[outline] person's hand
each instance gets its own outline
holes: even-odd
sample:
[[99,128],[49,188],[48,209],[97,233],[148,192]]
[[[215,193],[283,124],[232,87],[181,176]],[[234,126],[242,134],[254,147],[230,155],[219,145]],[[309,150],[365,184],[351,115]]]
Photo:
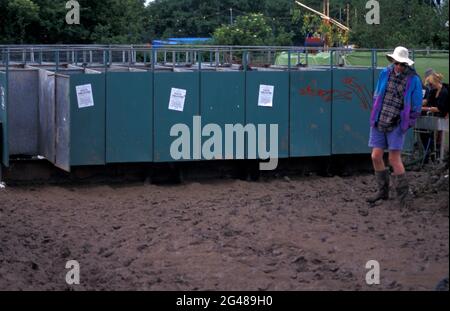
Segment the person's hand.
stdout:
[[424,111],[432,113],[438,113],[439,111],[439,109],[435,107],[422,107],[422,111]]

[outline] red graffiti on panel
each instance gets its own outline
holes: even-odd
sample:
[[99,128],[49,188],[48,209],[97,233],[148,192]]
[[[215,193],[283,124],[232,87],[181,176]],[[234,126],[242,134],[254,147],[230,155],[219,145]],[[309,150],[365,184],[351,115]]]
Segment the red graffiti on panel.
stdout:
[[362,109],[367,110],[371,109],[372,96],[368,89],[367,90],[367,85],[363,85],[357,82],[355,78],[351,77],[350,77],[343,79],[343,83],[344,83],[347,89],[351,90],[353,94],[355,94],[358,98]]
[[306,96],[319,97],[326,102],[331,102],[332,99],[336,100],[349,101],[353,101],[353,94],[359,99],[360,105],[362,109],[367,110],[371,108],[371,101],[372,97],[366,85],[363,85],[357,82],[357,79],[353,77],[348,77],[341,80],[345,86],[345,90],[322,89],[312,86],[317,84],[315,80],[309,85],[299,90],[299,95]]

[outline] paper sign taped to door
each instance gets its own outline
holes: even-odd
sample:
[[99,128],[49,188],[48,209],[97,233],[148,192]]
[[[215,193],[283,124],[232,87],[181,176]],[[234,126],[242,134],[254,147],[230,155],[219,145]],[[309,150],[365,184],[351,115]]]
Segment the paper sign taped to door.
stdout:
[[94,106],[94,104],[92,88],[91,84],[85,84],[87,85],[82,85],[76,86],[76,90],[78,105],[79,108],[85,108]]
[[183,89],[172,88],[171,90],[169,106],[169,110],[181,111],[181,113],[184,109],[186,94],[187,91]]
[[266,85],[260,85],[259,93],[258,106],[268,107],[272,107],[273,106],[273,102],[274,86]]

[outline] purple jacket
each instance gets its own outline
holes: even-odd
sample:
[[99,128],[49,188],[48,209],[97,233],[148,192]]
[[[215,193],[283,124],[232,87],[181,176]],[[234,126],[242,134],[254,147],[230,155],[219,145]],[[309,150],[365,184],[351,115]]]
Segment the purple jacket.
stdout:
[[[423,96],[422,91],[422,85],[421,80],[414,69],[411,68],[407,80],[407,84],[404,93],[404,107],[400,114],[400,125],[403,132],[405,132],[410,128],[414,126],[417,118],[421,115],[422,100]],[[370,126],[375,127],[380,115],[390,73],[394,70],[392,64],[381,71],[379,78],[374,94],[373,105],[370,118]]]

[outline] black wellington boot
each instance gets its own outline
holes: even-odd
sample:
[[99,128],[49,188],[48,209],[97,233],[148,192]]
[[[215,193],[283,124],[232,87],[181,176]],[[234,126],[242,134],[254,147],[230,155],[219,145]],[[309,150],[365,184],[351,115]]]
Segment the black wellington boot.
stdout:
[[388,169],[383,171],[377,171],[376,170],[375,175],[377,186],[377,190],[376,194],[366,199],[367,202],[372,204],[380,200],[388,200],[389,198],[389,173]]
[[409,192],[410,191],[409,187],[409,183],[406,177],[406,173],[401,175],[393,175],[393,183],[395,187],[397,194],[397,198],[400,208],[404,208],[406,209],[410,207],[411,207],[411,196]]

